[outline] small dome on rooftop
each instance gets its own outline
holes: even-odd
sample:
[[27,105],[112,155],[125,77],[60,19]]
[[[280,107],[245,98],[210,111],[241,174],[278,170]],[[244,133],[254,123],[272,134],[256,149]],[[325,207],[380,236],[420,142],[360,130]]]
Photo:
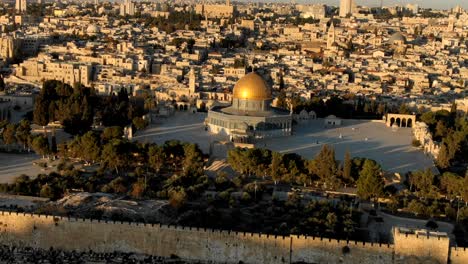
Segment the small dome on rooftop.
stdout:
[[396,42],[401,42],[406,43],[406,39],[401,32],[397,32],[392,35],[391,36],[388,41],[389,44],[394,44]]

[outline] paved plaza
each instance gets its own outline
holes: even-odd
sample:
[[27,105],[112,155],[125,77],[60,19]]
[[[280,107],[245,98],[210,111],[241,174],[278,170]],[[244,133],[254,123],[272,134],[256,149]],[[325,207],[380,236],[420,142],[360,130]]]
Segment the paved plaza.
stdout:
[[304,122],[296,126],[294,131],[294,135],[286,140],[276,139],[267,139],[262,141],[260,145],[272,150],[278,151],[284,153],[296,153],[306,158],[311,159],[318,153],[324,144],[332,145],[335,149],[336,159],[343,160],[346,151],[349,150],[352,157],[363,157],[373,159],[380,163],[385,171],[403,173],[410,171],[435,167],[431,158],[427,156],[420,150],[411,146],[412,136],[411,128],[398,128],[396,131],[388,127],[382,122],[375,122],[364,120],[343,120],[343,124],[337,127],[325,128],[323,119],[318,119]]
[[33,165],[33,162],[41,158],[34,154],[20,154],[0,153],[0,183],[11,183],[17,177],[23,174],[28,175],[34,177],[41,173],[45,173],[42,169],[35,165]]
[[[342,160],[347,149],[353,157],[364,157],[373,159],[380,163],[386,171],[404,173],[408,171],[423,169],[434,166],[432,160],[421,151],[411,146],[412,135],[411,128],[399,128],[395,131],[387,127],[384,123],[361,120],[343,120],[343,125],[338,127],[326,128],[323,119],[318,119],[303,122],[294,127],[294,136],[267,139],[260,141],[257,146],[285,153],[297,153],[308,159],[312,159],[320,150],[324,143],[334,146],[337,159]],[[134,139],[143,142],[155,142],[162,145],[166,140],[175,139],[197,143],[204,152],[208,153],[211,142],[227,140],[227,137],[211,134],[205,130],[203,123],[206,113],[197,113],[177,112],[174,116],[163,119],[144,131],[136,133]]]
[[224,136],[215,135],[205,131],[204,119],[206,118],[206,113],[176,112],[174,116],[159,119],[156,123],[143,131],[137,132],[132,139],[142,142],[150,142],[160,144],[162,144],[166,141],[176,139],[185,142],[197,143],[202,151],[209,154],[210,144],[215,141],[224,141],[229,139]]

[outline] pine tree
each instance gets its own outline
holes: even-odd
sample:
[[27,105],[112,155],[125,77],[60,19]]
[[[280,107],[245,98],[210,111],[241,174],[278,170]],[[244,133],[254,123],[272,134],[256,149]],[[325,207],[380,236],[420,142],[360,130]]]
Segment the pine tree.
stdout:
[[49,120],[49,114],[48,116],[49,110],[49,105],[46,99],[44,99],[42,95],[39,95],[37,100],[36,100],[34,109],[33,116],[34,123],[41,126],[45,126],[48,124]]
[[335,158],[335,153],[333,148],[325,144],[319,153],[312,162],[309,163],[309,171],[317,175],[322,181],[326,189],[334,189],[338,188],[341,184],[340,180],[337,178],[338,170],[337,164]]
[[450,165],[450,161],[448,152],[446,144],[442,144],[437,158],[437,164],[440,168],[445,169],[449,167]]
[[277,152],[273,152],[270,166],[270,174],[276,185],[281,178],[283,173],[284,167],[283,169],[282,163],[283,155]]
[[351,157],[349,151],[347,150],[345,154],[343,168],[343,178],[349,181],[353,178],[351,176],[352,164]]
[[44,136],[38,136],[34,138],[32,142],[32,147],[34,151],[38,154],[43,156],[44,159],[45,157],[45,155],[49,154],[49,146],[48,139]]
[[383,193],[384,182],[381,175],[381,168],[379,164],[372,160],[365,160],[363,168],[361,172],[360,171],[360,176],[357,182],[357,193],[360,198],[365,199],[376,199],[380,197]]

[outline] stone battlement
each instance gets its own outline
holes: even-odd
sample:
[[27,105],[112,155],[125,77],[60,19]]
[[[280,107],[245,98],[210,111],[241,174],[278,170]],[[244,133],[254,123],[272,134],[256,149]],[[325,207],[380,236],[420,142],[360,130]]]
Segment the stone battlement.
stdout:
[[468,263],[468,251],[464,248],[449,248],[449,238],[429,231],[422,235],[418,232],[412,232],[401,229],[395,232],[395,244],[384,244],[332,239],[328,238],[299,235],[280,236],[276,235],[201,228],[156,224],[151,224],[121,221],[108,221],[36,214],[0,211],[0,244],[13,245],[47,249],[52,247],[64,250],[107,252],[121,251],[168,257],[174,254],[185,259],[232,263],[242,261],[246,263],[292,263],[296,262],[329,263],[354,263],[358,264],[389,263],[399,263],[407,258],[429,258],[440,263],[447,263],[449,259],[453,264]]

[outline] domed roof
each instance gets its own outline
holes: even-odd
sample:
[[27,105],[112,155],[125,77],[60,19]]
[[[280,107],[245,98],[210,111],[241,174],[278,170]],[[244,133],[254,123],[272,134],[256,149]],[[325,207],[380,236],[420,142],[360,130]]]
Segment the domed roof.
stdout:
[[238,99],[266,100],[271,99],[272,97],[271,92],[269,88],[261,76],[255,73],[249,73],[243,77],[238,81],[234,87],[233,92],[233,98]]
[[404,43],[406,42],[406,38],[403,36],[401,32],[397,32],[395,33],[390,37],[388,41],[390,44],[394,44],[394,42],[401,41]]
[[100,28],[97,26],[93,24],[92,24],[88,26],[86,30],[87,34],[96,34],[100,33]]

